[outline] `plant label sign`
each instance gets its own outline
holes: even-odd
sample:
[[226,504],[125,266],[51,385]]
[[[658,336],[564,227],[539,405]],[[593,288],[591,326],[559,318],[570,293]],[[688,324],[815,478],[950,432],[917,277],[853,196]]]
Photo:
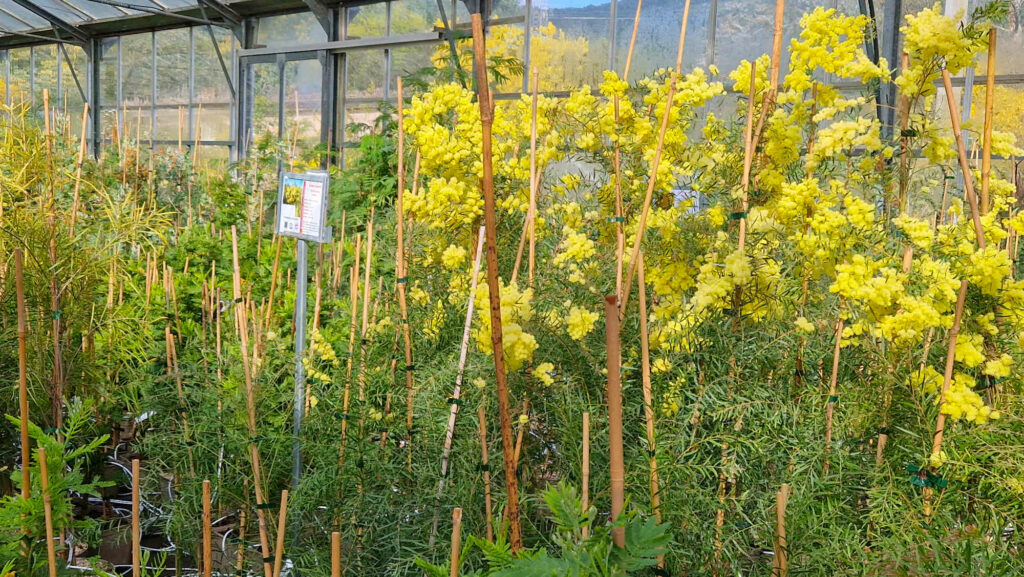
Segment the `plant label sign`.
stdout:
[[276,230],[277,234],[314,242],[324,243],[330,240],[330,227],[326,226],[329,180],[328,172],[320,171],[312,171],[302,174],[283,172],[280,178]]

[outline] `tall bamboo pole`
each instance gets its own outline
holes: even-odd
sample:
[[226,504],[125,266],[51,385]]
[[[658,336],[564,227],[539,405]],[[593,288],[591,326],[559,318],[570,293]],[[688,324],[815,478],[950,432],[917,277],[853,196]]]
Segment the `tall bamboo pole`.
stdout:
[[539,72],[535,66],[532,71],[531,106],[530,163],[530,185],[528,214],[529,230],[528,284],[533,288],[535,269],[536,235],[536,216],[539,179],[536,155],[537,155],[537,119],[539,98],[538,94]]
[[969,202],[978,248],[985,248],[985,239],[980,217],[978,198],[975,194],[973,182],[963,139],[958,108],[953,96],[953,90],[949,72],[944,68],[941,73],[950,115],[950,119],[957,148],[960,167],[963,175],[965,194]]
[[[987,61],[985,110],[983,134],[983,152],[981,174],[981,203],[980,210],[982,215],[987,214],[991,205],[989,193],[991,166],[992,128],[994,112],[995,70],[996,44],[996,28],[992,27],[989,31],[988,44],[988,57]],[[965,182],[968,175],[965,174]]]
[[406,292],[408,277],[406,268],[404,235],[405,221],[403,197],[405,189],[405,164],[404,103],[402,77],[397,77],[398,152],[397,183],[398,192],[396,202],[397,221],[396,280],[401,318],[405,360],[405,374],[407,405],[406,423],[407,431],[407,449],[411,458],[411,450],[414,408],[413,402],[415,393],[413,375],[414,369],[412,356],[411,329],[408,319]]
[[249,443],[250,461],[253,473],[253,482],[256,498],[256,507],[265,577],[273,577],[272,569],[268,560],[270,556],[270,548],[265,515],[263,508],[264,500],[258,442],[257,436],[255,394],[252,371],[249,361],[248,322],[248,315],[242,295],[236,226],[232,226],[233,282],[233,294],[235,303],[236,321],[240,338],[241,352],[246,395],[247,422],[250,439]]
[[273,572],[273,577],[280,577],[283,558],[284,546],[286,530],[287,510],[287,504],[289,491],[286,489],[281,491],[281,500],[277,528],[277,539],[275,549]]
[[484,208],[487,252],[487,278],[488,282],[491,325],[491,338],[493,350],[502,441],[507,499],[506,510],[509,526],[509,542],[511,551],[516,555],[522,548],[522,542],[517,483],[508,392],[505,369],[502,332],[500,288],[498,274],[496,226],[492,155],[492,135],[493,111],[487,79],[487,60],[482,17],[478,11],[471,15],[476,79],[482,126],[482,187],[485,204]]
[[85,102],[83,109],[81,136],[78,154],[76,164],[75,180],[69,230],[69,236],[74,238],[79,207],[82,169],[85,154],[87,146],[87,131],[88,123],[89,103]]
[[660,508],[660,492],[656,452],[655,427],[655,417],[653,403],[647,311],[645,277],[643,252],[641,252],[638,273],[638,295],[640,311],[641,352],[642,372],[642,388],[644,404],[650,471],[651,508],[656,520],[660,523],[662,518]]
[[779,85],[779,77],[781,62],[785,0],[776,0],[775,15],[773,35],[770,76],[770,98],[773,103]]
[[638,257],[655,188],[671,111],[682,65],[686,34],[691,1],[685,0],[678,46],[676,64],[671,77],[663,115],[661,122],[657,143],[651,165],[648,184],[638,223],[637,233],[631,250],[630,263],[626,280],[622,285],[622,295],[619,304],[620,316],[625,311],[632,282],[635,275],[639,259]]
[[[941,411],[953,378],[956,346],[960,329],[968,284],[967,280],[962,280],[959,289],[954,315],[954,320],[948,336],[948,345],[944,373],[943,384],[938,401],[939,411],[932,443],[932,455],[940,456],[943,441],[946,418],[946,414]],[[925,487],[924,492],[924,511],[926,516],[931,515],[931,488]]]
[[140,463],[139,459],[132,459],[131,464],[132,483],[131,496],[131,539],[132,561],[132,577],[141,577],[141,548],[140,544],[141,538],[140,509]]
[[836,326],[833,356],[828,399],[826,405],[825,453],[824,472],[828,473],[830,466],[829,456],[831,449],[833,430],[834,403],[838,400],[837,391],[838,373],[839,369],[842,337],[844,326],[844,320],[842,316],[842,307],[840,307],[840,315]]
[[[582,415],[582,448],[581,481],[582,485],[581,494],[581,501],[582,511],[585,515],[590,506],[590,413],[585,411]],[[590,527],[588,522],[582,528],[582,538],[588,538]]]
[[211,519],[212,515],[211,510],[211,489],[209,480],[203,480],[202,487],[202,571],[203,577],[211,577],[212,573],[212,534]]
[[341,536],[339,532],[336,531],[331,533],[331,577],[341,577]]
[[14,249],[17,314],[18,356],[19,378],[18,382],[22,478],[21,497],[28,502],[31,495],[29,421],[29,408],[27,378],[27,309],[24,284],[24,260],[22,248],[18,247]]
[[[605,298],[606,319],[607,377],[607,398],[609,418],[610,481],[611,499],[611,517],[613,522],[618,518],[624,508],[624,461],[622,411],[622,396],[620,372],[621,356],[619,326],[619,313],[616,294]],[[624,526],[612,529],[613,542],[620,548],[625,548],[625,535]]]
[[52,497],[50,493],[47,462],[45,448],[40,447],[38,454],[42,494],[44,506],[44,517],[46,540],[48,573],[50,577],[57,577],[57,567],[54,538],[54,529],[52,515]]
[[746,122],[744,137],[744,159],[741,180],[742,197],[739,212],[739,226],[738,249],[741,253],[745,250],[748,198],[754,150],[753,137],[753,125],[756,83],[756,58],[750,64],[750,81]]
[[772,577],[788,577],[789,564],[788,561],[788,544],[786,534],[786,529],[785,518],[790,490],[789,483],[783,483],[776,495],[776,530],[775,535]]
[[350,404],[352,371],[354,362],[354,353],[356,330],[356,320],[358,312],[359,292],[359,273],[361,249],[361,235],[357,234],[354,252],[354,264],[350,269],[350,325],[349,344],[347,354],[345,386],[343,396],[343,406],[341,420],[341,438],[339,446],[339,453],[338,472],[340,476],[343,468],[349,416],[348,412]]
[[631,68],[632,60],[636,41],[643,2],[643,0],[638,0],[635,14],[630,42],[627,53],[627,56],[622,79],[628,82],[629,73]]

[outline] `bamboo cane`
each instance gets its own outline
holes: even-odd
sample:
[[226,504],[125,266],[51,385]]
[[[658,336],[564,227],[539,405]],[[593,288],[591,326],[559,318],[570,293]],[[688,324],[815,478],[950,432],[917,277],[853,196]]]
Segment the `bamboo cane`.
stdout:
[[131,461],[132,486],[131,495],[131,537],[132,559],[132,577],[141,577],[141,552],[140,497],[140,462],[138,458]]
[[289,491],[286,489],[281,491],[281,500],[277,528],[277,539],[275,547],[275,551],[273,573],[273,577],[280,577],[282,564],[286,530],[287,512],[287,504]]
[[831,450],[831,445],[833,433],[833,423],[834,407],[835,403],[838,399],[837,392],[838,371],[839,369],[842,335],[844,328],[844,320],[840,311],[840,316],[836,325],[835,340],[830,381],[829,394],[826,406],[825,455],[824,472],[827,473],[830,467],[829,455]]
[[509,545],[514,556],[522,549],[522,541],[516,473],[513,452],[510,411],[505,369],[502,332],[500,288],[498,274],[496,224],[492,156],[492,134],[493,112],[487,78],[487,57],[482,18],[480,12],[474,12],[471,18],[478,98],[481,114],[482,140],[482,188],[485,206],[484,210],[487,253],[487,270],[491,325],[491,334],[502,440],[507,499],[506,510],[509,523]]
[[[408,453],[411,459],[411,450],[414,410],[414,394],[415,396],[411,336],[411,329],[409,324],[406,294],[408,275],[406,268],[404,235],[405,219],[403,199],[405,188],[405,165],[404,102],[402,78],[397,77],[397,113],[398,133],[397,184],[398,192],[396,202],[397,221],[396,282],[401,316],[405,363],[405,375],[407,410],[406,415],[406,425],[408,433],[406,438]],[[460,378],[456,386],[457,392],[461,382],[461,370]],[[452,404],[453,411],[457,410],[457,406]],[[450,426],[455,423],[451,419]]]
[[341,438],[339,448],[339,457],[338,472],[340,476],[343,468],[348,426],[348,412],[350,404],[351,379],[354,360],[354,352],[356,329],[356,319],[358,311],[359,295],[359,273],[361,250],[361,235],[357,234],[354,255],[355,263],[350,269],[350,325],[349,344],[346,365],[346,375],[343,399],[343,407],[341,427]]
[[638,272],[638,295],[640,311],[641,352],[642,370],[642,388],[644,404],[650,471],[651,509],[658,523],[661,523],[660,500],[660,492],[656,453],[655,428],[655,416],[653,406],[647,312],[644,255],[641,251]]
[[[202,103],[200,103],[197,108],[194,130],[194,136],[192,164],[193,171],[197,170],[199,161],[202,132],[201,117],[202,119]],[[190,181],[190,190],[191,188],[191,179]]]
[[462,508],[456,507],[453,511],[452,518],[453,522],[453,526],[451,538],[451,560],[450,577],[458,577],[461,543]]
[[243,304],[236,227],[232,225],[233,283],[233,294],[236,305],[236,321],[240,337],[241,353],[246,393],[247,422],[250,439],[249,444],[250,456],[256,500],[256,506],[265,577],[274,577],[269,563],[270,549],[265,516],[262,506],[264,502],[259,452],[257,441],[255,394],[253,382],[252,369],[249,362],[248,323],[248,315],[244,306],[239,307],[238,304]]
[[[370,322],[369,316],[370,312],[371,284],[374,232],[374,219],[372,207],[367,234],[367,243],[364,269],[362,314],[360,334],[360,364],[358,378],[358,399],[362,404],[365,400],[365,391],[367,379],[367,369],[368,329]],[[365,417],[364,410],[360,409],[358,434],[362,435]],[[377,290],[378,296],[381,291]]]
[[529,248],[528,271],[528,286],[533,287],[534,283],[536,240],[535,227],[539,178],[536,155],[537,155],[537,119],[539,98],[538,92],[539,72],[535,66],[532,71],[531,112],[530,157],[530,186],[528,216],[529,223]]
[[[996,28],[992,27],[989,31],[988,42],[988,51],[986,83],[985,114],[983,132],[983,153],[981,173],[981,202],[980,211],[982,215],[987,214],[991,205],[989,195],[991,164],[992,130],[994,111],[995,69],[996,45]],[[965,174],[965,182],[968,175]]]
[[638,0],[634,20],[626,61],[623,74],[623,80],[628,82],[629,72],[630,72],[638,30],[643,2],[643,0]]
[[[932,455],[937,456],[941,454],[946,418],[946,414],[941,411],[953,378],[956,345],[961,326],[962,317],[968,284],[967,280],[962,280],[959,289],[954,315],[954,321],[949,333],[949,341],[947,351],[942,389],[938,401],[939,411],[932,443]],[[931,516],[931,499],[932,489],[927,486],[924,490],[924,511],[926,516]]]
[[[586,515],[590,507],[590,416],[589,412],[582,413],[582,453],[581,476],[582,489],[581,490],[581,505],[583,514]],[[589,536],[590,524],[586,523],[582,528],[582,537],[585,539]]]
[[179,154],[183,152],[183,138],[184,116],[184,108],[179,106],[178,111],[178,144],[177,146]]
[[[609,428],[611,512],[612,521],[616,521],[624,508],[624,466],[621,381],[620,374],[621,354],[620,350],[619,313],[616,296],[612,295],[605,298],[606,320],[607,374],[607,397],[609,417]],[[612,534],[615,545],[621,548],[625,548],[625,531],[623,526],[612,529]]]
[[638,257],[655,188],[671,111],[682,65],[688,19],[691,1],[685,0],[675,68],[672,73],[654,155],[652,159],[648,184],[638,223],[637,233],[631,250],[630,263],[626,280],[622,285],[622,294],[619,304],[620,316],[625,311],[632,282],[637,270]]
[[436,502],[434,518],[430,540],[431,547],[437,534],[438,522],[438,515],[436,506],[439,506],[444,487],[448,479],[448,472],[457,416],[462,401],[461,392],[471,333],[475,297],[481,263],[485,232],[482,228],[479,232],[472,278],[467,303],[467,310],[466,314],[455,383],[450,402],[449,414],[442,454],[441,473],[435,497]]
[[81,136],[76,166],[75,180],[72,205],[69,228],[69,237],[74,237],[75,233],[80,200],[80,193],[82,169],[87,145],[87,134],[89,105],[86,101],[83,110]]
[[[517,470],[524,438],[525,432],[529,426],[529,420],[524,424],[521,423],[517,431],[514,452],[514,460]],[[529,404],[529,398],[524,398],[520,415],[528,418]]]
[[[883,418],[877,441],[875,467],[880,467],[883,461],[884,451],[887,445],[888,436],[889,414],[889,409],[891,405],[892,395],[892,391],[888,390],[885,396],[883,407]],[[910,272],[912,264],[913,252],[913,246],[907,245],[904,249],[903,253],[902,270],[905,274]],[[926,350],[929,345],[926,342]]]
[[57,577],[57,567],[54,538],[54,529],[52,515],[52,498],[50,494],[47,462],[45,448],[40,447],[38,454],[42,494],[44,506],[44,517],[46,538],[48,573],[50,577]]
[[279,271],[280,256],[283,241],[283,237],[277,236],[275,243],[275,255],[271,273],[271,281],[266,308],[264,316],[264,322],[263,331],[268,330],[272,314],[278,275]]
[[[22,247],[14,248],[17,315],[19,394],[19,406],[22,478],[21,497],[27,502],[31,495],[29,421],[29,408],[27,378],[28,373],[27,364],[27,309],[24,282],[24,259]],[[25,527],[26,533],[29,528]]]
[[212,573],[212,552],[211,503],[211,489],[209,480],[204,480],[202,484],[202,504],[203,508],[202,521],[203,525],[202,532],[202,543],[203,547],[202,556],[202,567],[203,577],[211,577]]
[[789,483],[783,483],[776,496],[776,533],[775,537],[773,562],[772,577],[787,577],[789,568],[788,557],[788,545],[786,535],[786,531],[785,518],[790,490]]
[[336,531],[331,533],[331,577],[341,577],[341,536],[339,532]]
[[739,215],[739,226],[738,249],[741,252],[745,251],[746,231],[748,203],[748,197],[754,149],[753,140],[753,125],[756,82],[756,59],[751,62],[750,75],[750,81],[746,125],[744,135],[744,160],[741,181],[742,194]]
[[[243,568],[244,564],[246,547],[245,543],[247,514],[247,507],[242,509],[240,513],[238,539],[239,540],[238,547],[236,551],[236,561],[235,565],[236,575],[244,572]],[[248,489],[246,486],[246,494],[248,493]]]
[[978,198],[975,194],[973,182],[965,148],[960,122],[958,107],[953,97],[953,90],[949,72],[944,68],[942,72],[942,78],[949,110],[952,129],[957,146],[958,157],[964,181],[964,188],[970,207],[978,248],[984,249],[986,245],[984,233],[980,219]]
[[783,37],[783,31],[785,0],[776,0],[775,15],[771,60],[770,77],[770,101],[773,102],[778,90]]
[[478,408],[479,434],[481,449],[481,467],[483,474],[486,528],[486,538],[488,542],[493,542],[493,527],[492,510],[491,487],[488,454],[486,424],[486,415],[484,406],[482,403]]

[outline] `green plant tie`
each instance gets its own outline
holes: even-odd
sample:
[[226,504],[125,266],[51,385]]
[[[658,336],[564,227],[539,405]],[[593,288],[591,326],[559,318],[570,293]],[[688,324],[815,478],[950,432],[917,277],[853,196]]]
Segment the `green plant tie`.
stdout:
[[264,503],[260,504],[257,504],[256,507],[257,510],[272,510],[276,508],[274,504],[268,503]]
[[46,434],[56,434],[60,432],[60,428],[51,428],[53,427],[49,428],[43,429],[43,433]]
[[839,398],[839,397],[835,395],[828,397],[828,402],[830,403],[834,403],[838,402]]
[[414,371],[416,367],[416,365],[414,364],[410,364],[405,366],[405,370],[408,371]]
[[396,284],[405,284],[409,281],[407,276],[402,276],[404,277],[400,277],[396,278]]
[[52,313],[52,318],[55,320],[60,320],[62,316],[62,310],[60,309],[54,309]]
[[618,216],[614,217],[608,217],[608,221],[612,223],[623,223],[625,222],[625,218],[621,216]]
[[484,472],[489,472],[490,470],[489,465],[487,464],[478,464],[476,468],[478,472],[479,471]]
[[743,211],[734,212],[730,213],[729,218],[731,220],[736,220],[745,219],[747,216],[747,212]]
[[255,444],[265,439],[262,435],[255,435],[257,436],[250,437],[249,442]]
[[459,406],[463,405],[464,401],[464,400],[460,398],[450,397],[446,400],[450,404]]
[[271,556],[270,557],[266,557],[262,558],[263,562],[266,563],[271,563],[275,562],[275,557]]

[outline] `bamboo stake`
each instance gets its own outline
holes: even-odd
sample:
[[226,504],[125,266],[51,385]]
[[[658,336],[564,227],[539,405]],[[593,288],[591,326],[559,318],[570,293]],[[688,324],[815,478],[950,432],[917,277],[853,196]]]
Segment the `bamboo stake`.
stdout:
[[275,243],[275,255],[271,273],[271,283],[268,295],[268,299],[266,307],[263,330],[269,329],[272,312],[279,269],[281,249],[283,241],[283,237],[277,236]]
[[54,538],[54,529],[52,515],[52,498],[50,494],[49,485],[48,471],[45,448],[40,447],[38,451],[38,457],[40,469],[40,475],[42,494],[44,506],[44,516],[46,539],[48,571],[49,577],[57,577],[57,567]]
[[[589,411],[582,414],[582,453],[581,476],[582,487],[581,492],[581,502],[583,514],[586,514],[590,507],[590,417]],[[589,522],[582,527],[582,536],[585,540],[589,536],[590,527]]]
[[261,506],[264,502],[259,452],[257,441],[255,394],[253,382],[252,369],[249,362],[248,323],[248,315],[244,306],[237,306],[243,304],[236,227],[232,225],[233,283],[233,294],[236,304],[236,321],[240,337],[241,353],[246,392],[247,425],[250,437],[249,446],[257,509],[256,507],[265,577],[273,577],[271,566],[267,560],[271,556],[265,515]]
[[72,206],[70,218],[69,233],[69,237],[74,237],[75,233],[80,200],[80,193],[82,169],[87,145],[87,131],[88,123],[89,103],[85,102],[83,110],[81,136],[76,165],[76,171]]
[[482,17],[478,11],[471,15],[478,101],[481,113],[482,139],[482,180],[481,185],[485,204],[484,208],[487,250],[487,270],[491,324],[491,334],[502,440],[507,500],[506,509],[509,526],[509,543],[512,554],[516,555],[522,548],[522,541],[515,462],[513,458],[512,434],[508,391],[506,379],[502,332],[500,288],[498,274],[496,224],[492,156],[492,134],[493,112],[487,78],[487,59]]
[[835,402],[838,400],[837,391],[838,370],[839,370],[842,335],[844,328],[844,320],[841,313],[842,306],[840,309],[840,315],[836,327],[835,340],[830,381],[829,394],[826,406],[825,456],[824,469],[825,474],[829,471],[830,465],[829,457],[833,433],[833,419]]
[[[238,547],[236,553],[236,562],[235,567],[236,571],[236,575],[243,571],[246,546],[245,544],[247,513],[247,507],[241,509],[240,515],[238,535],[239,541]],[[248,493],[248,488],[246,485],[245,490],[246,496]]]
[[178,112],[178,152],[181,153],[183,152],[183,138],[184,116],[184,108],[179,105]]
[[[450,402],[449,415],[442,454],[441,473],[435,498],[439,506],[444,487],[448,479],[448,472],[457,416],[462,401],[461,392],[471,333],[475,296],[478,282],[485,232],[482,227],[479,231],[472,278],[467,303],[467,310],[466,314],[455,383]],[[438,515],[436,507],[429,545],[432,546],[436,537],[438,525]]]
[[[991,205],[989,195],[991,164],[992,130],[994,111],[995,69],[996,45],[996,27],[989,29],[986,86],[985,111],[983,134],[983,153],[981,173],[981,203],[980,210],[982,215],[987,214]],[[965,182],[968,175],[965,174]]]
[[354,360],[354,352],[356,329],[356,317],[358,312],[359,292],[359,273],[361,250],[361,235],[357,234],[354,255],[355,263],[350,269],[350,325],[349,344],[346,365],[346,376],[343,400],[343,408],[341,428],[341,437],[339,449],[338,475],[342,473],[347,436],[348,422],[348,412],[350,404],[351,379]]
[[[398,192],[396,201],[397,223],[396,280],[401,319],[405,361],[405,376],[407,404],[406,423],[408,433],[406,437],[408,453],[411,459],[411,450],[414,410],[414,394],[415,396],[411,336],[411,330],[408,318],[406,291],[408,280],[408,274],[406,269],[404,236],[405,220],[403,199],[405,188],[405,165],[404,102],[402,78],[397,77],[398,150],[397,185]],[[461,370],[460,377],[456,385],[457,392],[461,382]],[[449,425],[454,426],[454,414]],[[456,405],[452,404],[453,411],[457,410]],[[436,531],[431,536],[432,540]]]
[[341,577],[341,536],[339,532],[336,531],[331,533],[331,577]]
[[530,157],[530,188],[528,213],[529,231],[528,286],[533,287],[534,283],[536,240],[535,227],[539,178],[536,159],[537,137],[538,92],[539,72],[535,66],[532,71],[531,114]]
[[211,503],[211,489],[209,480],[204,480],[202,484],[202,498],[203,514],[202,543],[203,547],[202,556],[202,567],[203,577],[211,577],[212,573],[212,552]]
[[[373,259],[374,221],[373,208],[371,212],[367,234],[367,243],[364,269],[362,315],[360,335],[360,364],[358,378],[358,400],[362,403],[365,399],[365,393],[367,374],[367,366],[368,332],[370,308],[372,263]],[[364,411],[360,410],[358,433],[362,435],[365,416]],[[378,296],[381,291],[378,289]]]
[[638,0],[634,20],[626,61],[623,74],[623,80],[628,82],[628,78],[631,67],[638,30],[642,8],[643,0]]
[[[14,250],[17,312],[18,358],[19,381],[18,379],[22,479],[21,496],[25,501],[29,500],[31,495],[29,421],[29,407],[27,381],[27,309],[24,282],[24,258],[22,248],[17,246]],[[29,527],[25,527],[26,533]]]
[[462,508],[456,507],[453,511],[452,518],[453,522],[453,526],[451,538],[451,560],[450,577],[458,577],[461,543]]
[[[529,426],[529,420],[524,424],[521,423],[517,431],[514,452],[514,460],[517,470],[521,452],[525,432]],[[529,398],[524,398],[520,415],[528,418],[529,404]]]
[[[954,315],[954,321],[949,333],[949,340],[946,358],[943,383],[938,402],[939,409],[932,445],[932,454],[937,456],[941,454],[946,418],[946,414],[941,411],[953,377],[956,345],[961,326],[962,317],[968,284],[967,280],[962,280],[959,290]],[[931,516],[931,500],[932,490],[927,486],[924,490],[924,511],[926,516]]]
[[770,102],[773,102],[778,89],[781,60],[781,56],[783,37],[783,31],[785,0],[776,0],[775,19],[774,23],[770,75]]
[[275,552],[273,572],[273,577],[280,577],[282,564],[286,529],[287,513],[287,504],[289,491],[286,489],[281,491],[281,500],[277,528],[277,539],[275,547]]
[[741,253],[745,251],[746,230],[746,213],[748,209],[748,197],[754,149],[753,140],[753,124],[756,82],[756,58],[751,62],[750,75],[750,82],[746,123],[744,135],[744,161],[741,182],[742,195],[741,200],[739,226],[738,249]]
[[194,129],[195,135],[192,154],[193,154],[193,171],[197,170],[199,161],[202,130],[201,120],[202,116],[202,103],[200,103],[197,110]]
[[[883,417],[881,427],[877,438],[875,467],[880,467],[883,461],[884,451],[887,445],[888,436],[889,414],[889,409],[891,405],[892,393],[891,389],[886,391],[883,407]],[[912,264],[913,253],[913,249],[912,245],[906,245],[903,252],[902,270],[905,274],[910,272]],[[925,350],[931,345],[926,343]]]
[[783,483],[776,496],[776,533],[775,537],[772,575],[774,577],[787,577],[789,568],[788,561],[788,545],[786,535],[785,517],[789,499],[790,487],[788,483]]
[[132,483],[131,497],[132,501],[131,506],[131,537],[132,559],[132,577],[141,577],[141,548],[140,544],[141,538],[140,511],[140,463],[139,459],[133,459],[131,463]]
[[655,188],[671,111],[682,65],[688,19],[691,1],[685,0],[677,54],[676,64],[672,74],[654,155],[651,164],[649,180],[638,224],[637,234],[632,247],[630,259],[630,265],[626,279],[622,286],[622,293],[619,305],[620,315],[625,311],[632,282],[636,272],[642,240],[646,227],[647,218],[653,198],[653,193]]
[[[620,373],[621,355],[620,349],[619,314],[616,294],[605,298],[606,319],[607,375],[607,397],[609,417],[609,427],[611,515],[613,523],[622,512],[624,504],[624,464],[622,410],[622,397]],[[625,548],[625,535],[624,526],[612,529],[612,534],[615,545],[621,548]]]
[[638,273],[638,295],[640,311],[641,352],[642,370],[642,392],[643,392],[650,471],[651,508],[657,522],[661,524],[660,499],[660,490],[657,466],[655,432],[655,417],[653,405],[650,360],[650,356],[644,264],[644,255],[641,251]]
[[984,249],[986,245],[984,234],[980,218],[978,198],[975,193],[961,128],[958,107],[953,97],[953,90],[949,72],[944,68],[942,72],[942,78],[949,110],[952,129],[956,142],[960,166],[964,180],[964,188],[970,207],[978,248]]
[[486,529],[486,538],[488,542],[493,542],[493,527],[492,510],[491,487],[488,454],[486,424],[486,412],[482,403],[478,408],[479,434],[481,449],[481,468],[483,473],[485,509]]

